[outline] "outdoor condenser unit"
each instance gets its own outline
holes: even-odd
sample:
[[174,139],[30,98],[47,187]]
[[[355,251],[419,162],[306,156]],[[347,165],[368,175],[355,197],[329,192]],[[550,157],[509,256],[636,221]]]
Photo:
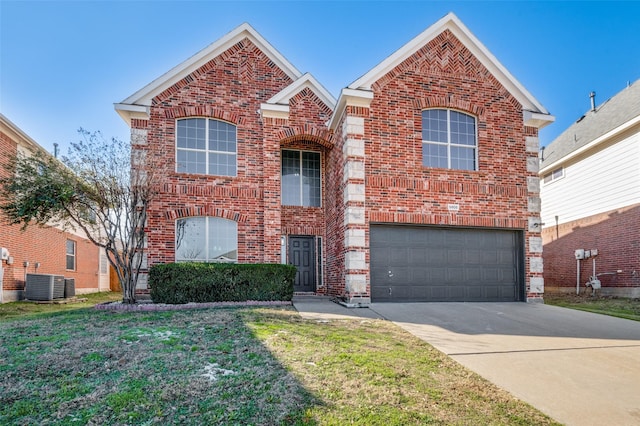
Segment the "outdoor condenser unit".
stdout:
[[70,298],[75,296],[75,279],[73,278],[65,278],[64,281],[64,298]]
[[43,301],[64,298],[65,282],[64,276],[59,275],[39,274],[27,274],[26,281],[26,288],[25,299],[32,300]]

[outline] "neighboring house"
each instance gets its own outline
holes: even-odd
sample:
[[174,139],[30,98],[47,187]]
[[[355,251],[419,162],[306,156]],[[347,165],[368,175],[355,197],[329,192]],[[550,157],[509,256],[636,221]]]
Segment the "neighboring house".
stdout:
[[[109,268],[106,257],[95,245],[79,234],[57,227],[32,225],[22,232],[21,225],[10,225],[6,217],[0,210],[0,247],[5,249],[6,257],[0,261],[3,273],[1,281],[0,296],[2,302],[24,299],[25,277],[29,273],[61,275],[67,278],[73,278],[75,282],[75,292],[79,294],[109,290]],[[0,113],[0,174],[5,175],[7,171],[4,165],[18,154],[25,155],[32,153],[46,151],[40,145],[4,116]]]
[[[593,276],[594,264],[603,295],[614,295],[640,297],[640,79],[597,107],[592,96],[592,109],[579,119],[543,150],[540,173],[541,181],[542,213],[544,249],[545,283],[549,291],[566,292],[587,291],[584,284]],[[586,250],[589,256],[595,248],[598,255],[576,260],[576,250]]]
[[133,149],[145,152],[142,158],[164,159],[164,164],[154,164],[155,170],[168,170],[161,179],[161,193],[149,208],[147,264],[193,260],[249,263],[284,262],[298,266],[295,291],[335,296],[350,305],[382,301],[512,301],[541,300],[543,292],[542,245],[539,222],[538,129],[554,120],[541,104],[517,81],[454,15],[450,13],[343,90],[336,101],[312,75],[301,73],[249,25],[244,24],[118,104],[114,107],[131,128]]

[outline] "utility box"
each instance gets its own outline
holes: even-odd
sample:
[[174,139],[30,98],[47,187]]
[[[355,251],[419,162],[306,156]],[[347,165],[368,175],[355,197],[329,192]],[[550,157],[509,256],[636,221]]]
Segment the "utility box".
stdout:
[[60,275],[38,274],[27,274],[26,281],[26,287],[25,298],[29,300],[45,301],[62,298],[64,297],[65,283],[64,277]]
[[584,249],[579,249],[575,250],[575,257],[577,260],[581,260],[585,259],[585,253]]

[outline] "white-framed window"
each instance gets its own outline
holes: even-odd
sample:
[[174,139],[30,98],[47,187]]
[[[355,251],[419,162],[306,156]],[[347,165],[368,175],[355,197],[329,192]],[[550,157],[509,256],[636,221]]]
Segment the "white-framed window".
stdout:
[[429,109],[422,112],[423,167],[444,168],[462,170],[477,170],[477,129],[475,117],[455,110],[445,109]]
[[561,178],[564,177],[564,168],[562,167],[558,167],[560,168],[555,169],[549,173],[545,174],[543,178],[543,182],[546,184],[552,182]]
[[66,270],[75,271],[76,269],[76,242],[72,240],[66,240]]
[[185,261],[216,262],[237,262],[237,222],[221,218],[204,216],[196,216],[176,220],[176,233],[175,258],[176,262]]
[[286,205],[310,207],[321,207],[321,156],[319,152],[291,150],[283,150],[281,160],[281,201],[282,205]]
[[227,176],[237,176],[237,151],[236,126],[220,120],[203,118],[187,118],[177,120],[176,143],[176,171],[180,173],[201,174]]

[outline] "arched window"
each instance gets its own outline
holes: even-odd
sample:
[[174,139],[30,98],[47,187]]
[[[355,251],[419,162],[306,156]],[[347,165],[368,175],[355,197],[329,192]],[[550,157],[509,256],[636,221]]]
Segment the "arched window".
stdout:
[[188,118],[177,120],[176,163],[176,171],[181,173],[202,174],[226,176],[237,176],[237,155],[236,126],[220,120],[201,118]]
[[176,230],[175,261],[228,262],[237,262],[237,222],[215,217],[198,216],[176,220]]
[[423,166],[427,167],[455,169],[462,170],[477,170],[477,140],[476,119],[472,116],[458,111],[446,109],[430,109],[422,111]]

